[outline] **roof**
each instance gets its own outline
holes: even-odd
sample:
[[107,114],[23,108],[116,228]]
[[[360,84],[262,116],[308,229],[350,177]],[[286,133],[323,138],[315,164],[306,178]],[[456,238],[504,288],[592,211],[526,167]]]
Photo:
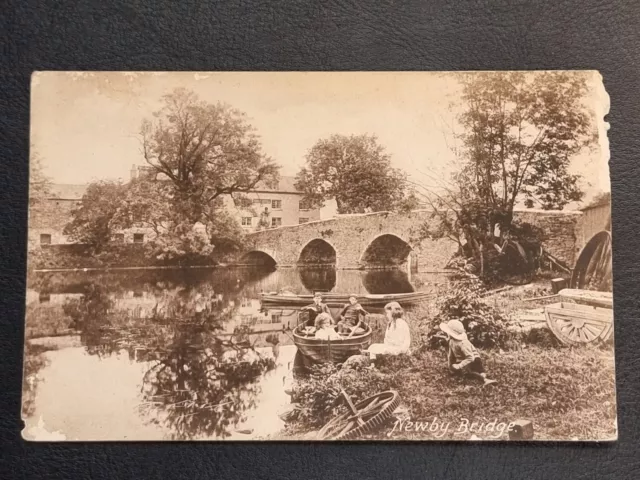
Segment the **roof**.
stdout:
[[254,190],[255,191],[271,191],[297,193],[301,193],[295,186],[296,179],[292,176],[280,176],[277,187],[275,188],[271,188],[266,185],[262,182],[259,182]]
[[[76,200],[81,200],[88,187],[88,184],[51,184],[49,190],[49,198],[57,199]],[[287,192],[292,193],[301,193],[295,187],[295,177],[291,176],[281,176],[278,183],[277,188],[271,188],[260,182],[253,191]]]
[[88,184],[51,184],[49,187],[49,198],[72,200],[81,200],[88,187]]

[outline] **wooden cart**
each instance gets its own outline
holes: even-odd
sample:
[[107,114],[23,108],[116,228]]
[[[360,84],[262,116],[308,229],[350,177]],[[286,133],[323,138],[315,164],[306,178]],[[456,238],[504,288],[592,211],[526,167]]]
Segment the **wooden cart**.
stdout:
[[566,302],[561,302],[545,306],[545,315],[548,327],[562,343],[573,346],[596,342],[604,342],[610,339],[613,334],[613,310],[609,308]]

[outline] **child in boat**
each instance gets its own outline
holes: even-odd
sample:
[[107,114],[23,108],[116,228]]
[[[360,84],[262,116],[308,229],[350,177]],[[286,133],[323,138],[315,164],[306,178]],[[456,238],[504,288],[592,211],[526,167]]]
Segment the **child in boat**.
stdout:
[[450,370],[455,374],[462,374],[482,380],[484,386],[496,383],[496,380],[488,379],[484,370],[483,363],[477,350],[467,337],[464,326],[459,320],[451,320],[448,322],[440,324],[440,330],[447,334],[449,344],[448,361]]
[[[300,310],[309,312],[308,326],[314,325],[317,330],[318,327],[317,322],[317,318],[321,313],[325,313],[330,315],[330,311],[327,305],[323,301],[322,295],[319,293],[315,293],[313,300],[313,304],[304,307]],[[333,318],[332,321],[333,324]]]
[[316,324],[319,326],[315,333],[315,338],[323,340],[340,340],[342,337],[337,333],[332,325],[332,319],[330,315],[326,313],[320,313],[316,319]]
[[339,323],[337,324],[338,332],[342,334],[349,333],[350,335],[363,333],[365,331],[363,327],[364,325],[364,319],[368,312],[364,310],[362,306],[357,302],[357,298],[355,294],[351,294],[349,298],[349,303],[345,304],[338,316]]

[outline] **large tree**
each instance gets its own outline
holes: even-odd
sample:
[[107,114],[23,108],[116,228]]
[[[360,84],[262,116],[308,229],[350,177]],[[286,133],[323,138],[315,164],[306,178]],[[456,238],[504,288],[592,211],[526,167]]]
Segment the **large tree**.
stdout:
[[72,211],[72,220],[64,228],[63,232],[74,241],[92,246],[97,253],[104,248],[111,240],[112,236],[115,231],[113,221],[117,213],[126,190],[126,186],[118,182],[108,181],[98,181],[90,184],[87,189],[78,208]]
[[153,114],[153,120],[144,120],[141,129],[142,146],[144,158],[150,167],[153,179],[160,178],[170,182],[173,190],[172,197],[173,210],[191,222],[208,223],[220,208],[216,200],[223,195],[237,195],[252,190],[260,181],[271,185],[278,179],[278,166],[262,152],[259,139],[244,113],[221,103],[213,104],[200,100],[194,92],[180,88],[163,97],[163,107]]
[[[135,227],[147,227],[155,233],[150,252],[156,258],[168,259],[207,255],[215,248],[229,249],[241,242],[241,230],[237,223],[224,209],[222,196],[231,196],[239,204],[245,204],[244,192],[248,192],[261,182],[270,186],[278,180],[278,166],[262,152],[259,138],[243,113],[224,104],[201,101],[194,93],[184,89],[177,89],[162,98],[162,107],[141,124],[140,136],[143,157],[148,165],[137,178],[118,189],[116,195],[95,196],[91,188],[67,229],[75,238],[100,246],[109,241],[113,231]],[[96,191],[107,188],[106,182],[95,186]]]
[[464,166],[461,179],[476,190],[476,195],[488,205],[502,208],[510,213],[519,200],[527,206],[548,209],[562,209],[568,202],[581,200],[583,194],[579,187],[579,176],[570,174],[568,169],[572,158],[593,141],[596,130],[592,120],[593,116],[584,103],[588,89],[586,75],[581,72],[544,72],[534,73],[512,72],[461,73],[462,87],[461,105],[463,110],[458,119],[463,131],[460,136]]
[[374,136],[362,135],[354,136],[334,135],[327,139],[321,139],[311,148],[306,157],[306,166],[301,169],[296,178],[296,187],[304,192],[307,204],[312,207],[322,206],[327,199],[336,199],[338,214],[363,213],[367,211],[381,211],[399,208],[405,197],[406,177],[400,170],[391,167],[390,157]]
[[492,73],[460,73],[462,93],[457,103],[458,123],[463,132],[456,137],[460,142],[456,152],[462,165],[450,181],[438,191],[430,190],[424,197],[433,205],[434,215],[439,221],[435,229],[431,224],[427,229],[432,235],[449,237],[466,246],[467,251],[480,260],[483,252],[491,251],[496,224],[516,237],[523,236],[535,237],[530,226],[513,224],[513,210],[518,205],[548,209],[561,209],[570,202],[580,200],[583,195],[579,185],[580,177],[569,172],[570,161],[594,141],[596,131],[593,114],[584,103],[588,93],[587,76],[581,72],[496,72]]

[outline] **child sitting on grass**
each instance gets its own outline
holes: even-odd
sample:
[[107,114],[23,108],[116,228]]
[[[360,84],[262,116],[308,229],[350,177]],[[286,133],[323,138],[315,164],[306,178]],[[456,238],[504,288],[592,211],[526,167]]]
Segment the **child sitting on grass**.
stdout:
[[440,328],[448,337],[449,346],[448,359],[449,367],[454,374],[462,374],[482,380],[484,386],[496,383],[496,380],[488,379],[484,370],[483,363],[477,350],[468,339],[463,324],[457,320],[450,320],[449,322],[440,324]]

